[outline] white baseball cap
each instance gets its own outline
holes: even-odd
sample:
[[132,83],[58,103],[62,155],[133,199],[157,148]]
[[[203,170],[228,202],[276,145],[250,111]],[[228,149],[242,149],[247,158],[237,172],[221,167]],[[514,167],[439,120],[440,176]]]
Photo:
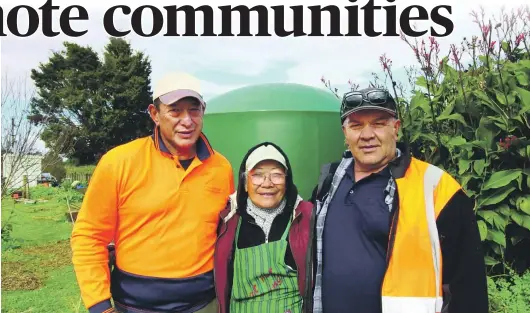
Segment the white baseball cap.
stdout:
[[278,162],[284,166],[287,171],[286,161],[284,157],[274,146],[270,145],[262,145],[254,150],[248,157],[246,161],[246,170],[247,172],[251,170],[260,162],[266,160],[273,160]]
[[196,77],[184,72],[173,72],[167,74],[157,81],[153,93],[153,100],[160,97],[160,101],[165,104],[171,104],[185,97],[194,97],[205,107],[206,105],[201,94],[201,86],[200,82]]

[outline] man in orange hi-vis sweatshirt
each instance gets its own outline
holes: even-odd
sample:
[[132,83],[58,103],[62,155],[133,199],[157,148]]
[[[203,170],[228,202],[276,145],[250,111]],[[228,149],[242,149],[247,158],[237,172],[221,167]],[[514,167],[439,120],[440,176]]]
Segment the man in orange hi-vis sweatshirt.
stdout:
[[[156,126],[152,136],[137,139],[108,151],[100,160],[93,174],[72,233],[71,244],[73,252],[73,262],[83,301],[90,313],[123,312],[127,313],[184,312],[215,313],[217,309],[214,284],[213,259],[219,213],[225,206],[229,195],[234,192],[234,183],[231,165],[225,157],[213,149],[202,132],[203,117],[206,106],[200,93],[200,83],[196,78],[184,73],[172,73],[161,79],[154,88],[153,104],[149,105],[149,113]],[[110,242],[115,242],[116,263],[111,273],[108,266],[109,256],[107,247]]]

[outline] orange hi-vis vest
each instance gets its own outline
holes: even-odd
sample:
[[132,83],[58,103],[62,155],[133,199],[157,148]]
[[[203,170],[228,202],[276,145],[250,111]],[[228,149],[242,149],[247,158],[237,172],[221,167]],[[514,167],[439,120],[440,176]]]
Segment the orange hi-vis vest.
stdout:
[[443,301],[442,278],[442,256],[436,221],[439,214],[455,193],[461,189],[460,184],[446,172],[436,166],[411,157],[411,162],[404,176],[395,180],[398,193],[399,205],[394,215],[390,233],[390,248],[388,252],[389,263],[382,285],[382,313],[441,313]]

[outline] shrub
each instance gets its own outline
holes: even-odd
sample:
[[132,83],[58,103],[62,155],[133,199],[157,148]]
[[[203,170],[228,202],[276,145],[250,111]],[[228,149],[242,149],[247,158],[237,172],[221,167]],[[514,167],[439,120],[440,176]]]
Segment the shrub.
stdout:
[[[380,57],[382,69],[398,102],[399,114],[403,126],[399,138],[410,145],[413,155],[445,169],[459,181],[468,195],[474,199],[481,238],[484,242],[486,264],[490,266],[498,265],[493,273],[502,271],[507,254],[519,273],[530,267],[530,166],[530,23],[530,9],[503,15],[502,21],[496,25],[484,21],[484,14],[472,13],[481,33],[468,40],[464,38],[461,45],[451,45],[447,56],[441,56],[439,44],[435,38],[412,42],[402,34],[402,40],[409,45],[419,65],[419,70],[413,67],[407,70],[412,89],[408,93],[403,83],[395,82],[392,71],[392,61],[385,55]],[[330,83],[323,78],[324,84],[338,96]],[[376,74],[373,87],[382,87]],[[352,89],[360,87],[349,82]],[[507,227],[514,229],[507,235]],[[463,57],[468,54],[468,61]]]
[[45,172],[50,173],[56,178],[59,183],[66,177],[66,169],[61,157],[54,152],[51,151],[45,155],[42,161],[43,167],[42,171]]
[[528,271],[523,275],[518,275],[512,271],[509,275],[504,275],[496,277],[488,277],[489,312],[494,313],[519,313],[528,312],[530,299],[530,271]]

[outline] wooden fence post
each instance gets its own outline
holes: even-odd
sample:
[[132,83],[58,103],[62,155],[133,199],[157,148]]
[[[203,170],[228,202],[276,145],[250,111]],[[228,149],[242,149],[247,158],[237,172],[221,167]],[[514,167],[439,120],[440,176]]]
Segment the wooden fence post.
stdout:
[[23,184],[24,192],[23,197],[27,199],[31,198],[30,197],[29,186],[28,177],[27,175],[23,175]]

